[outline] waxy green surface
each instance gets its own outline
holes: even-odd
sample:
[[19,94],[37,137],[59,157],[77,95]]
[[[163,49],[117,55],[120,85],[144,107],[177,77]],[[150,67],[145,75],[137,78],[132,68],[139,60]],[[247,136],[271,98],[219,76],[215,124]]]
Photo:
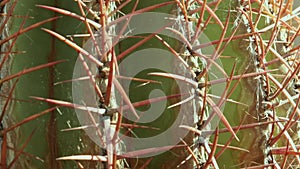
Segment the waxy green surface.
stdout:
[[[14,55],[11,67],[12,74],[31,67],[59,60],[65,60],[65,62],[50,68],[45,68],[29,74],[22,76],[19,81],[14,93],[15,98],[26,100],[30,102],[18,101],[14,101],[9,117],[17,122],[31,115],[39,113],[51,107],[56,106],[32,99],[29,96],[35,96],[68,101],[72,101],[72,92],[71,83],[67,83],[56,85],[52,83],[72,79],[73,68],[77,57],[77,52],[67,45],[41,30],[42,27],[55,31],[63,35],[70,35],[83,32],[83,23],[68,16],[64,16],[55,21],[43,25],[19,36],[14,48],[17,51],[25,51],[25,53]],[[17,162],[16,166],[27,168],[77,168],[77,164],[73,162],[57,162],[55,158],[75,154],[81,154],[93,151],[94,148],[84,142],[89,140],[82,131],[61,132],[61,129],[79,126],[76,114],[72,109],[59,107],[59,113],[57,109],[51,113],[40,117],[18,128],[17,138],[12,141],[18,148],[22,146],[33,130],[35,130],[34,135],[25,149],[25,152],[41,158],[44,162],[22,155]],[[54,6],[72,11],[80,14],[77,3],[69,1],[56,1],[50,0],[46,1],[30,0],[19,0],[12,14],[22,16],[29,15],[26,19],[24,27],[26,27],[40,21],[57,16],[54,12],[37,7],[36,5],[45,5]],[[18,29],[25,18],[12,17],[12,25],[9,31],[14,34]],[[80,44],[82,40],[76,38],[76,42]],[[50,134],[54,137],[49,138]]]

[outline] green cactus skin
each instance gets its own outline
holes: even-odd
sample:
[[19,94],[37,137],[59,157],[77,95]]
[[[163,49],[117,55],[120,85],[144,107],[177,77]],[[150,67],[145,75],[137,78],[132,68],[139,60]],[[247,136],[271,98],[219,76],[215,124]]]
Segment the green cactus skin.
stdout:
[[[77,58],[77,53],[70,47],[43,31],[38,27],[31,31],[19,36],[17,42],[13,49],[17,51],[26,51],[25,53],[14,55],[11,67],[11,74],[15,73],[24,69],[54,61],[61,60],[67,60],[64,62],[54,67],[43,69],[21,77],[15,90],[14,97],[20,99],[27,100],[30,102],[14,101],[9,114],[9,119],[14,119],[11,123],[11,125],[31,115],[36,114],[49,108],[55,106],[50,104],[44,103],[31,99],[30,96],[35,96],[47,98],[53,98],[68,101],[72,101],[71,83],[67,83],[59,85],[54,85],[55,82],[71,79],[75,62]],[[17,168],[66,168],[77,168],[76,162],[60,162],[55,159],[59,157],[76,154],[94,154],[95,150],[95,146],[85,134],[81,131],[62,132],[61,130],[71,127],[76,127],[80,125],[77,119],[75,112],[71,109],[61,107],[50,113],[21,126],[15,131],[16,137],[11,139],[15,148],[20,148],[32,132],[35,131],[32,138],[23,152],[39,157],[45,161],[43,162],[21,155],[14,165]],[[14,10],[13,14],[23,16],[27,15],[31,18],[26,18],[25,27],[40,21],[57,16],[56,13],[36,7],[38,4],[54,6],[79,13],[79,9],[77,3],[70,1],[58,1],[19,0]],[[67,16],[65,16],[53,22],[43,25],[42,27],[54,30],[64,35],[70,35],[84,32],[82,23]],[[14,33],[18,30],[24,18],[11,17],[11,27],[8,33]],[[86,166],[95,167],[96,163],[88,162]],[[82,40],[80,39],[76,41],[79,45]]]

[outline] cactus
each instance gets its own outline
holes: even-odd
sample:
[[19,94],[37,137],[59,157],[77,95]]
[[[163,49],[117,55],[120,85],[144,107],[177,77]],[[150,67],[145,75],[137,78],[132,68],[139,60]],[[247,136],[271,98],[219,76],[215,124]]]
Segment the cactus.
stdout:
[[[299,150],[299,112],[298,77],[299,67],[297,56],[296,38],[299,32],[298,19],[298,8],[294,8],[293,1],[248,0],[200,1],[163,0],[159,1],[140,0],[132,1],[123,0],[113,1],[93,0],[59,1],[10,0],[1,2],[2,17],[1,22],[1,111],[1,168],[193,168],[296,168],[300,165]],[[147,139],[164,134],[179,118],[180,122],[175,131],[159,140],[153,139],[154,146],[146,147]],[[143,111],[154,114],[159,111],[158,117],[149,121],[150,116],[146,116]],[[166,23],[153,19],[154,12],[160,16]],[[126,141],[129,137],[133,140],[131,145]],[[139,57],[145,62],[141,64]],[[182,136],[176,132],[186,134]]]

